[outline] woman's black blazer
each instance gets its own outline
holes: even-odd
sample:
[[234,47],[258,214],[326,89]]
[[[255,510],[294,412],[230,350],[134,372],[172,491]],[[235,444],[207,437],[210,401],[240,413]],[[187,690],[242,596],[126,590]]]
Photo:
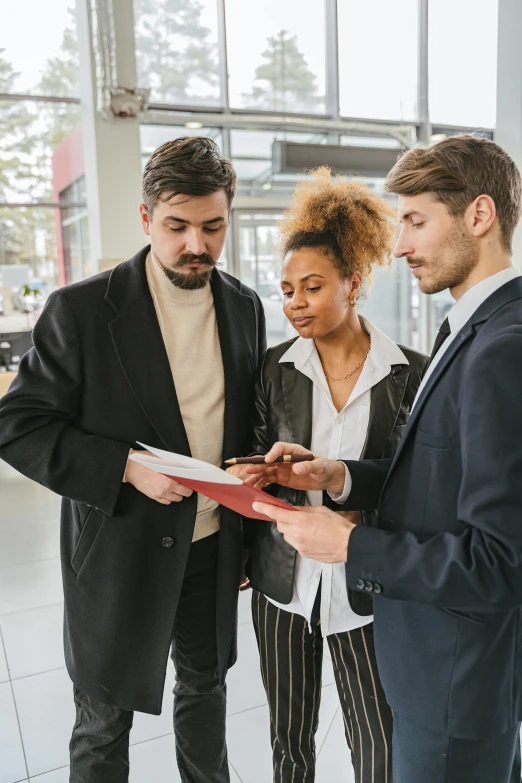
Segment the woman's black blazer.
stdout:
[[[310,379],[295,368],[293,363],[279,361],[297,337],[267,350],[256,381],[254,442],[251,453],[266,453],[276,441],[297,443],[309,449],[312,435],[312,402],[313,384]],[[411,349],[399,346],[410,364],[394,364],[389,374],[372,388],[369,424],[366,439],[361,458],[373,459],[393,456],[408,420],[413,402],[427,364],[427,357]],[[246,537],[251,546],[247,570],[253,588],[282,604],[288,604],[292,601],[296,550],[286,543],[275,524],[258,521],[246,522],[250,529]],[[360,615],[372,615],[373,601],[370,595],[349,590],[349,601],[353,610]],[[306,492],[274,485],[268,491],[295,506],[304,505]],[[363,524],[376,524],[376,512],[363,512]]]

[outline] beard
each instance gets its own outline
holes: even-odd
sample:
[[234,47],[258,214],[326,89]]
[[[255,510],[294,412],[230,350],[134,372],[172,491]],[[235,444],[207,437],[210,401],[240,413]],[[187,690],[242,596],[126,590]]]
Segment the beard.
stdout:
[[427,294],[435,294],[447,289],[455,288],[464,282],[476,266],[478,262],[478,251],[476,241],[466,233],[461,224],[456,222],[442,246],[438,254],[429,261],[421,257],[420,258],[406,257],[409,264],[420,265],[430,271],[430,278],[418,279],[418,287],[421,292]]
[[[179,259],[173,267],[165,266],[155,254],[154,257],[171,283],[177,287],[184,290],[197,290],[206,287],[210,281],[212,274],[214,268],[217,264],[208,253],[204,253],[198,256],[190,253],[186,253],[181,255]],[[195,261],[200,261],[210,266],[210,269],[200,272],[196,269],[191,269],[187,272],[177,271]]]

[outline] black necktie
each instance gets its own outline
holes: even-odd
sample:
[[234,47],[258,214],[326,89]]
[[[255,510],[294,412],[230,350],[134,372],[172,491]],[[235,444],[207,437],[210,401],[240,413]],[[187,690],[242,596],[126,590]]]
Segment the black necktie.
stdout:
[[448,318],[446,318],[441,325],[438,333],[436,337],[434,345],[429,359],[428,366],[431,364],[435,356],[442,345],[450,334],[451,330],[449,324]]

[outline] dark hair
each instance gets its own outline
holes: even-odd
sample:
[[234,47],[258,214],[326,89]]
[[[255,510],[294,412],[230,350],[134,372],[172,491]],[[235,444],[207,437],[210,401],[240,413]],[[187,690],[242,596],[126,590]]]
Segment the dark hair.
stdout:
[[395,211],[385,199],[371,192],[363,182],[349,181],[341,176],[333,177],[328,167],[322,167],[312,172],[312,179],[301,181],[296,187],[293,206],[286,212],[280,225],[281,249],[283,255],[304,248],[321,248],[329,252],[342,277],[348,278],[358,271],[364,279],[370,279],[373,265],[386,265],[390,263],[395,234]]
[[467,134],[461,134],[444,140],[428,148],[414,148],[404,153],[389,173],[386,182],[386,190],[401,195],[416,195],[422,193],[432,193],[435,199],[445,205],[453,216],[462,216],[469,205],[480,195],[489,195],[494,201],[499,222],[502,242],[506,250],[511,251],[512,237],[521,214],[521,175],[513,160],[500,146],[491,140]]
[[150,217],[157,202],[164,199],[163,193],[167,195],[167,199],[177,194],[193,196],[202,196],[209,195],[221,189],[225,191],[230,206],[236,190],[236,174],[229,160],[221,154],[217,145],[211,138],[199,137],[184,137],[166,142],[153,152],[144,169],[142,184],[142,198]]

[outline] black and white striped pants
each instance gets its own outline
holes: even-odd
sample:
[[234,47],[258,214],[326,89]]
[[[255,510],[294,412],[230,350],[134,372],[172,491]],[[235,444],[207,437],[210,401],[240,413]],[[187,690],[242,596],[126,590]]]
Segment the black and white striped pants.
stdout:
[[[304,617],[275,607],[259,592],[253,591],[252,607],[254,624],[261,659],[261,672],[269,706],[273,757],[274,783],[313,783],[315,776],[315,734],[317,729],[321,692],[323,640],[318,622],[312,618],[311,631]],[[373,623],[352,631],[328,636],[327,640],[331,654],[336,683],[343,713],[346,738],[351,752],[356,783],[392,783],[392,712],[386,701],[378,674],[373,641]]]

